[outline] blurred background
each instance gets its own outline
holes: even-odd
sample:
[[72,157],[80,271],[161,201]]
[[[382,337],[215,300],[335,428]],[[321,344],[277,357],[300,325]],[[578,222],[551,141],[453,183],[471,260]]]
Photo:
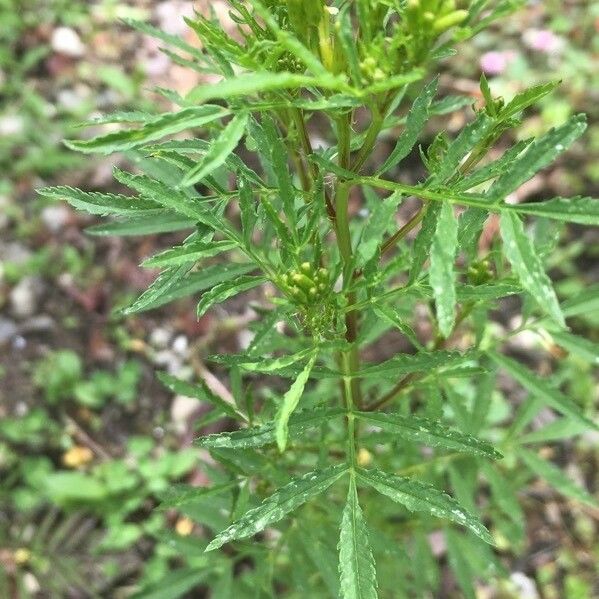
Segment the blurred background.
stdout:
[[[124,239],[86,235],[85,229],[96,222],[63,204],[50,204],[35,196],[36,187],[57,184],[118,192],[111,174],[113,166],[127,162],[122,156],[105,159],[75,155],[60,140],[82,135],[78,122],[115,110],[155,111],[174,108],[152,88],[165,86],[183,94],[198,83],[198,74],[173,63],[155,41],[124,26],[120,19],[133,16],[195,43],[182,19],[208,2],[122,0],[0,0],[0,597],[129,597],[183,565],[192,574],[202,570],[201,550],[192,539],[201,532],[184,511],[154,511],[157,496],[175,481],[206,485],[205,455],[190,445],[205,407],[198,400],[170,394],[153,378],[156,369],[183,376],[200,375],[222,393],[228,393],[219,372],[206,369],[202,356],[242,348],[254,315],[246,305],[232,302],[196,321],[192,302],[186,300],[124,320],[113,312],[144,290],[158,273],[138,267],[142,259],[165,244],[159,236]],[[524,120],[521,137],[545,131],[578,111],[589,114],[590,130],[558,163],[523,186],[517,199],[599,194],[599,4],[590,0],[530,1],[523,10],[461,46],[458,55],[443,63],[440,93],[478,95],[478,79],[484,70],[495,94],[510,97],[524,85],[560,78],[564,84]],[[548,491],[541,503],[522,498],[528,522],[525,539],[504,538],[499,550],[510,575],[507,581],[488,581],[478,585],[479,598],[510,597],[526,599],[593,599],[599,577],[599,512],[564,500]],[[550,267],[560,298],[570,298],[599,280],[598,231],[574,227],[561,230],[561,240]],[[574,478],[596,487],[599,438],[588,433],[554,448],[554,459]],[[596,374],[573,356],[565,355],[558,374],[571,397],[584,406],[597,401]],[[542,373],[547,352],[538,338],[519,334],[512,342]],[[599,342],[599,311],[580,316],[576,327],[585,336]],[[177,598],[195,586],[173,579],[159,599]],[[454,132],[464,124],[467,113],[458,111],[436,123]],[[461,597],[449,576],[439,597]],[[209,5],[227,22],[226,4],[217,0]],[[391,138],[378,146],[381,154],[387,153]],[[507,328],[513,315],[506,313],[502,318]],[[501,388],[509,403],[510,388]]]

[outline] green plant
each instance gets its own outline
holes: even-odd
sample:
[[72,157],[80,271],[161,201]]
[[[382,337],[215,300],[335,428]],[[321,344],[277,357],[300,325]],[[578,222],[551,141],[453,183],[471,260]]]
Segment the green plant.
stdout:
[[[77,591],[93,597],[111,595],[112,589],[120,585],[124,576],[135,576],[139,584],[149,587],[169,572],[169,562],[174,559],[190,568],[187,578],[195,583],[204,577],[204,559],[200,551],[188,552],[184,532],[173,531],[169,523],[169,514],[163,511],[150,512],[156,497],[191,471],[198,458],[198,449],[173,450],[168,448],[168,441],[158,445],[150,436],[134,436],[129,439],[121,458],[110,457],[102,446],[94,444],[94,452],[85,446],[76,446],[48,413],[38,409],[18,418],[5,418],[0,423],[0,537],[3,541],[0,556],[0,593],[26,598],[33,595],[32,584],[61,597]],[[59,469],[50,457],[67,447],[61,461],[71,469]],[[134,558],[136,549],[144,550],[145,562]],[[123,554],[130,556],[124,569],[121,563]]]
[[53,404],[67,400],[74,399],[79,403],[90,408],[101,408],[109,399],[113,398],[121,404],[128,405],[134,401],[137,394],[137,387],[141,374],[139,364],[132,360],[127,361],[120,365],[114,375],[102,369],[92,372],[89,377],[84,378],[82,360],[76,352],[69,350],[61,350],[50,353],[42,360],[36,364],[32,379],[38,387],[43,390],[47,402]]
[[[76,126],[95,106],[83,95],[75,104],[60,101],[60,93],[68,87],[70,75],[51,73],[53,51],[47,34],[59,26],[77,27],[85,31],[97,25],[98,16],[90,18],[88,3],[82,1],[50,0],[0,0],[0,83],[2,90],[0,98],[0,167],[5,174],[0,190],[5,194],[13,182],[34,175],[48,177],[63,169],[72,169],[81,165],[81,157],[67,151],[60,142],[64,136],[73,134]],[[113,70],[105,65],[98,65],[91,74],[82,69],[78,76],[93,86],[107,86],[117,91],[121,108],[133,103],[144,108],[139,92],[143,76],[138,73],[131,76]],[[97,8],[99,13],[106,11],[106,19],[116,19],[109,11],[111,2],[99,2]]]
[[[0,147],[0,167],[11,175],[7,180],[31,173],[49,174],[61,168],[72,167],[78,164],[78,159],[60,147],[59,140],[74,123],[73,117],[63,109],[53,109],[33,81],[36,69],[43,69],[43,62],[50,52],[49,46],[43,43],[29,44],[27,37],[32,35],[36,28],[59,20],[76,21],[83,16],[83,4],[70,3],[70,9],[66,11],[66,3],[0,0],[0,68],[3,92],[0,101],[0,118],[5,122]],[[85,109],[81,109],[78,119],[85,113]]]
[[[42,195],[115,220],[92,228],[94,234],[132,235],[189,230],[186,240],[144,261],[145,266],[164,269],[152,285],[123,312],[132,315],[199,292],[198,318],[220,302],[268,283],[277,290],[258,304],[253,340],[242,354],[210,356],[211,362],[228,367],[235,404],[228,403],[201,381],[197,386],[164,374],[160,378],[173,391],[213,403],[213,416],[237,420],[240,429],[198,439],[223,468],[208,468],[215,488],[174,487],[166,494],[164,506],[177,509],[216,532],[202,564],[202,581],[224,597],[425,597],[439,585],[439,567],[428,544],[427,533],[443,527],[449,563],[466,598],[474,597],[476,576],[500,576],[503,568],[489,544],[517,551],[523,542],[525,518],[516,493],[534,477],[542,477],[569,498],[596,505],[593,497],[535,451],[536,447],[595,426],[581,405],[560,390],[565,360],[548,380],[500,350],[506,341],[528,330],[588,362],[597,362],[597,345],[571,333],[568,324],[597,306],[597,288],[588,289],[560,303],[545,269],[563,222],[598,225],[599,203],[588,197],[516,204],[505,199],[571,146],[586,128],[582,114],[536,138],[522,140],[494,160],[487,157],[500,138],[519,126],[522,113],[557,87],[553,82],[526,89],[507,102],[493,97],[484,76],[471,121],[453,138],[441,130],[431,142],[418,146],[431,119],[469,104],[471,99],[437,99],[437,78],[422,83],[438,61],[453,56],[452,42],[467,39],[519,4],[511,1],[357,0],[353,2],[229,0],[237,34],[226,33],[213,15],[188,21],[202,42],[202,50],[140,22],[132,25],[172,46],[172,59],[200,72],[221,75],[219,82],[199,85],[185,97],[161,90],[182,108],[169,114],[116,113],[101,121],[135,125],[68,145],[83,152],[128,152],[142,172],[114,171],[117,181],[139,194],[134,197],[58,187],[41,190]],[[508,295],[522,298],[521,324],[506,333],[493,321],[493,308]],[[156,596],[177,596],[199,582],[184,569],[171,575],[189,583],[173,586],[172,578],[156,582]],[[516,408],[496,385],[497,371],[507,374],[527,393]],[[381,164],[372,159],[379,138],[401,127],[395,147]],[[478,240],[490,216],[500,220],[500,234],[485,252]],[[292,380],[282,395],[278,383],[262,386],[245,384],[258,374]],[[333,140],[328,148],[314,148],[310,135],[311,120]],[[400,333],[411,349],[391,356],[385,344]],[[419,200],[410,217],[398,228],[395,215],[412,198]],[[209,136],[159,140],[203,126]],[[397,182],[400,164],[402,174],[425,173],[416,184]],[[356,130],[354,122],[366,110],[371,117],[367,128]],[[534,418],[548,410],[554,421],[540,428]],[[361,196],[367,217],[350,208]],[[309,501],[327,491],[327,500]],[[365,362],[364,349],[376,358]],[[247,543],[258,534],[263,543]]]
[[[37,595],[41,590],[54,596],[67,596],[71,594],[85,592],[87,596],[96,598],[101,596],[96,579],[92,581],[98,566],[98,556],[94,554],[98,542],[97,533],[93,531],[94,521],[85,515],[77,514],[66,516],[55,508],[41,509],[36,515],[39,519],[35,526],[22,514],[18,514],[10,520],[0,516],[0,532],[3,541],[2,566],[0,570],[0,591],[4,596],[29,597]],[[105,562],[103,558],[100,565],[105,567]]]

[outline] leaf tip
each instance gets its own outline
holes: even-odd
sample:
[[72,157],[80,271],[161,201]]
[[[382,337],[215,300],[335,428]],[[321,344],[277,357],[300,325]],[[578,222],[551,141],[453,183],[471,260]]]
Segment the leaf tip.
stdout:
[[80,144],[81,142],[77,140],[73,140],[65,139],[63,140],[62,141],[63,145],[70,149],[71,150],[76,151],[80,151]]
[[218,537],[212,541],[208,544],[204,551],[204,553],[208,553],[213,551],[218,548],[223,544],[219,542]]

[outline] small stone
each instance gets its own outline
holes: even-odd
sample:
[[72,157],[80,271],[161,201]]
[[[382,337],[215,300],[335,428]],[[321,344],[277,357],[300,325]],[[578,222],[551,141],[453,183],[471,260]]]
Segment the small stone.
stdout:
[[77,112],[81,107],[85,99],[78,91],[71,89],[62,89],[57,94],[56,101],[57,99],[57,105],[69,112]]
[[44,208],[41,213],[41,218],[47,229],[53,233],[56,233],[63,229],[69,220],[71,215],[70,209],[66,206],[62,204],[56,204]]
[[189,343],[187,337],[183,335],[178,335],[174,340],[172,346],[172,350],[178,355],[183,357],[187,355]]
[[516,588],[517,596],[521,599],[539,599],[539,595],[534,581],[521,572],[515,572],[510,575],[510,580]]
[[51,45],[52,49],[56,52],[73,58],[78,58],[82,57],[85,51],[85,47],[76,31],[68,27],[58,27],[52,32]]
[[13,242],[4,246],[0,245],[0,259],[5,262],[9,262],[17,266],[24,265],[33,255],[32,251],[22,244],[18,242]]
[[39,593],[41,589],[41,587],[36,577],[30,572],[25,572],[23,576],[23,585],[28,594],[31,596],[35,595]]
[[1,346],[7,343],[17,334],[18,330],[16,323],[11,320],[6,318],[0,317],[0,346]]
[[165,349],[157,352],[153,357],[153,362],[158,366],[165,368],[169,374],[174,375],[181,370],[182,366],[181,358],[172,350]]
[[15,317],[23,319],[33,316],[36,312],[44,289],[44,285],[42,281],[39,277],[30,276],[26,276],[12,289],[9,296],[11,312]]
[[24,120],[21,116],[17,115],[12,115],[8,114],[0,117],[0,135],[8,137],[9,136],[15,136],[19,135],[23,132],[25,124]]
[[29,410],[29,406],[23,401],[18,401],[14,409],[14,413],[16,416],[21,418],[28,414]]
[[56,328],[56,324],[52,317],[46,314],[41,314],[32,317],[21,324],[20,330],[22,334],[35,333],[42,333],[50,331]]
[[13,339],[12,346],[13,350],[18,351],[22,351],[27,345],[27,340],[21,335],[16,335]]
[[172,331],[166,328],[158,327],[151,332],[149,341],[152,346],[158,349],[163,349],[167,347],[172,337]]
[[175,396],[171,405],[170,413],[173,424],[179,429],[184,429],[188,421],[195,412],[200,408],[201,404],[200,400],[181,395]]

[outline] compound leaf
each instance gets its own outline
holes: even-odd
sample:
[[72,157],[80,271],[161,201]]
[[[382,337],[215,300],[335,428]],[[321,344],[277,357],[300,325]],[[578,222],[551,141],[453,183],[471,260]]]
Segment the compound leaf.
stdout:
[[[250,447],[259,447],[275,442],[275,425],[273,421],[263,425],[235,431],[204,436],[195,441],[196,445],[209,448],[221,448],[242,449]],[[318,426],[344,413],[341,408],[320,408],[299,412],[290,416],[288,426],[290,432],[299,433],[306,429]]]
[[95,192],[87,192],[66,186],[58,186],[39,189],[38,194],[48,199],[66,201],[75,208],[96,215],[114,215],[133,216],[144,215],[151,211],[151,217],[155,222],[158,214],[163,215],[159,204],[152,201],[140,198],[115,194]]
[[466,527],[476,535],[488,543],[493,543],[490,533],[478,519],[463,508],[460,504],[447,494],[430,485],[405,477],[390,474],[377,470],[369,470],[359,469],[356,474],[360,480],[408,509],[412,511],[426,512],[436,517],[446,519]]
[[197,317],[199,318],[205,314],[209,308],[241,293],[264,283],[267,279],[262,276],[252,276],[248,275],[239,277],[233,280],[222,282],[204,293],[201,298],[197,306]]
[[382,238],[389,226],[394,221],[393,217],[396,211],[398,205],[402,198],[401,194],[395,193],[391,196],[383,200],[377,202],[364,226],[360,242],[357,247],[357,251],[359,256],[358,267],[369,261],[376,253]]
[[157,268],[180,265],[185,263],[196,262],[202,259],[214,256],[237,247],[237,243],[230,241],[216,241],[208,242],[196,240],[161,252],[145,260],[142,264],[144,267]]
[[489,191],[489,196],[500,201],[541,170],[553,162],[555,158],[567,149],[586,130],[586,115],[579,114],[572,117],[563,125],[553,128],[549,132],[533,141],[509,170],[505,172],[498,178]]
[[557,467],[553,464],[541,458],[536,454],[528,450],[521,448],[518,451],[518,455],[530,470],[535,474],[546,481],[559,492],[566,496],[574,499],[595,508],[599,508],[599,503],[596,498],[574,482]]
[[599,428],[592,422],[583,415],[577,405],[555,388],[543,380],[534,373],[514,360],[504,355],[494,351],[487,351],[488,354],[496,364],[504,369],[513,378],[532,394],[548,404],[557,411],[591,428]]
[[202,102],[209,99],[218,98],[226,99],[233,97],[245,96],[262,92],[297,89],[307,87],[320,87],[340,91],[347,91],[347,86],[343,78],[332,76],[329,72],[326,76],[314,77],[286,72],[273,73],[267,72],[257,72],[240,75],[229,79],[223,80],[215,84],[202,84],[192,89],[185,99],[191,102]]
[[202,158],[191,170],[187,172],[180,185],[182,187],[187,187],[193,185],[206,177],[219,167],[223,165],[229,156],[236,148],[244,133],[248,120],[248,115],[245,111],[233,117],[216,139],[212,141],[207,151]]
[[403,416],[399,414],[376,412],[357,412],[356,416],[361,420],[375,426],[379,427],[383,430],[395,433],[401,437],[415,442],[446,449],[494,459],[501,458],[501,454],[487,443],[473,436],[465,434],[449,428],[429,419],[411,416]]
[[565,327],[565,321],[556,295],[551,282],[547,274],[530,238],[526,234],[523,224],[519,217],[513,213],[505,213],[501,215],[500,224],[501,233],[504,243],[504,252],[518,277],[524,289],[530,293],[537,303],[539,307],[559,325]]
[[458,223],[452,206],[448,203],[443,203],[438,218],[431,248],[429,280],[432,288],[436,306],[438,326],[443,337],[447,338],[450,334],[454,325],[455,319],[456,296],[454,263],[457,251],[457,243]]
[[405,129],[399,137],[395,146],[390,155],[381,167],[377,170],[377,175],[381,174],[398,164],[411,152],[417,142],[428,119],[432,101],[437,92],[438,80],[436,77],[428,84],[423,89],[411,107],[406,120]]
[[573,198],[555,198],[541,202],[519,204],[514,206],[515,210],[520,213],[567,222],[577,223],[582,225],[599,226],[599,199],[588,197],[582,197],[578,196]]
[[96,152],[106,154],[133,149],[175,133],[204,125],[228,115],[230,111],[220,106],[206,104],[202,106],[184,108],[181,112],[167,113],[145,121],[140,128],[113,132],[87,140],[71,140],[66,143],[71,149],[87,153]]
[[378,599],[377,585],[374,559],[368,536],[368,532],[359,503],[355,481],[352,476],[350,483],[346,504],[342,516],[339,545],[339,565],[341,594],[343,599]]
[[280,451],[284,451],[287,443],[288,431],[288,422],[291,415],[296,408],[302,395],[317,357],[317,352],[315,350],[310,359],[302,371],[285,394],[275,420],[276,441]]
[[206,551],[214,550],[231,541],[249,537],[263,530],[270,525],[280,520],[285,516],[299,507],[311,498],[323,492],[346,473],[346,465],[337,465],[318,471],[313,471],[299,478],[293,480],[264,500],[261,505],[249,511],[242,517],[216,536],[207,547]]

